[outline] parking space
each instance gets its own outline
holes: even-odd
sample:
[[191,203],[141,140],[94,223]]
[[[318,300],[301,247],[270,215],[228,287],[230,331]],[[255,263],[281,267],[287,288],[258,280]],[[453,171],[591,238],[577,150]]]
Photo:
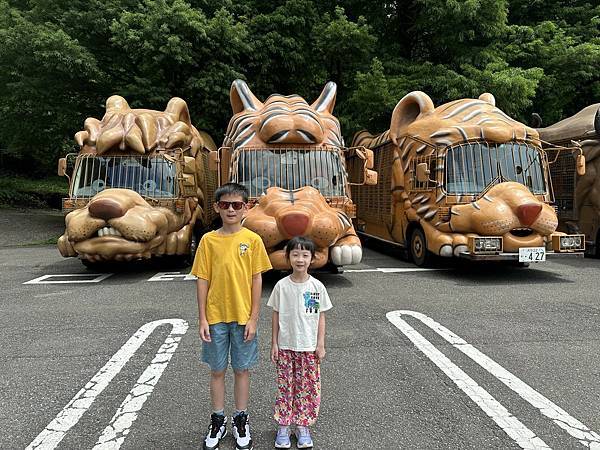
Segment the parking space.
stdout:
[[[597,351],[600,310],[593,276],[600,268],[600,260],[550,261],[525,269],[502,266],[437,267],[432,270],[418,270],[395,255],[367,248],[364,263],[341,274],[317,274],[328,288],[335,306],[328,317],[328,356],[323,365],[323,401],[320,419],[314,430],[315,444],[320,448],[562,448],[597,448],[600,425]],[[74,260],[62,260],[53,247],[0,248],[4,286],[1,304],[0,333],[5,346],[0,351],[3,368],[2,391],[8,393],[0,419],[2,448],[199,448],[210,412],[207,368],[198,362],[199,345],[194,283],[185,268],[171,271],[144,268],[111,275],[90,272]],[[271,415],[275,391],[274,370],[267,358],[271,315],[265,306],[261,312],[259,339],[263,357],[252,378],[251,421],[257,448],[271,448],[275,430]],[[271,276],[264,282],[263,303],[277,279]],[[222,448],[234,448],[233,440],[227,438]]]

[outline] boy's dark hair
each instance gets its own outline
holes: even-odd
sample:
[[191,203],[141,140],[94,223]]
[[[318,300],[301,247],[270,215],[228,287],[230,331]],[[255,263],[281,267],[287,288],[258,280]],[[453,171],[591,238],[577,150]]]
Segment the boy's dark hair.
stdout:
[[240,184],[236,183],[227,183],[217,188],[214,195],[215,197],[215,202],[219,202],[222,196],[227,195],[238,195],[242,197],[244,203],[248,203],[248,195],[249,197],[248,191],[246,187]]
[[290,239],[285,248],[286,259],[289,259],[289,256],[292,250],[297,249],[310,251],[311,255],[311,259],[315,257],[316,247],[313,241],[309,238],[302,236],[297,236]]

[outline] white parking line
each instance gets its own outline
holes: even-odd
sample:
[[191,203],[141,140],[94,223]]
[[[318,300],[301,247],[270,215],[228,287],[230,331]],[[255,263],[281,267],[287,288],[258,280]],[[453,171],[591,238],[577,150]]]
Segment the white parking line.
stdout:
[[[21,283],[25,285],[38,284],[62,284],[85,283],[98,283],[113,275],[113,273],[96,274],[84,273],[78,274],[58,274],[44,275],[29,281]],[[68,278],[68,280],[55,280],[52,278]]]
[[76,425],[85,412],[89,409],[96,398],[108,385],[156,328],[162,325],[172,325],[172,330],[150,364],[137,381],[135,385],[119,408],[108,426],[104,431],[95,448],[107,448],[118,449],[123,442],[132,424],[136,420],[138,412],[152,392],[162,373],[168,364],[182,337],[187,332],[188,326],[187,322],[181,319],[164,319],[148,323],[139,328],[134,334],[71,400],[36,438],[29,445],[26,449],[53,449],[59,444],[70,429]]
[[188,273],[174,272],[160,272],[148,279],[147,281],[151,282],[166,281],[173,281],[177,280],[186,281],[197,280],[197,277]]
[[391,273],[412,272],[429,271],[446,270],[444,269],[429,268],[407,267],[401,268],[380,268],[358,269],[344,269],[344,273],[350,273],[373,272]]
[[[464,340],[426,315],[417,312],[401,310],[387,313],[386,317],[398,328],[422,351],[439,367],[489,415],[485,408],[461,386],[461,379],[454,376],[453,370],[444,369],[437,360],[441,357],[446,360],[455,368],[464,373],[452,363],[429,342],[402,319],[402,314],[414,317],[430,328],[452,345],[466,355],[529,403],[586,447],[596,450],[600,448],[600,435],[589,428],[521,380]],[[508,435],[510,429],[497,422]],[[432,348],[435,352],[430,351]],[[516,418],[512,418],[518,422]]]
[[426,339],[401,318],[401,314],[409,314],[411,311],[394,311],[386,314],[387,318],[414,343],[416,347],[420,350],[435,364],[464,392],[522,448],[527,449],[549,449],[545,442],[538,437],[515,417],[489,393],[478,385],[473,379],[451,361]]

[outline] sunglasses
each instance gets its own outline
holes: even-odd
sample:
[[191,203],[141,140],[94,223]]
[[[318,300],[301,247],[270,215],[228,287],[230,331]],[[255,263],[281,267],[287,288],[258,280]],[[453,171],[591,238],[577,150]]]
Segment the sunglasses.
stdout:
[[227,201],[218,201],[217,204],[218,208],[222,210],[228,210],[230,206],[235,210],[240,210],[244,207],[245,203],[241,201],[231,201],[233,202]]

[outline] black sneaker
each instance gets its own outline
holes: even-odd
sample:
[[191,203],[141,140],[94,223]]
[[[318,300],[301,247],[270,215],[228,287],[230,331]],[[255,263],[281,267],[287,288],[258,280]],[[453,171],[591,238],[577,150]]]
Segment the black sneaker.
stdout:
[[253,450],[253,445],[250,433],[249,420],[247,413],[242,412],[233,418],[233,434],[235,438],[236,442],[236,450]]
[[208,432],[205,438],[203,445],[203,450],[218,450],[219,446],[220,440],[226,436],[227,432],[226,428],[227,418],[224,416],[213,413],[211,416],[211,423],[208,428]]

